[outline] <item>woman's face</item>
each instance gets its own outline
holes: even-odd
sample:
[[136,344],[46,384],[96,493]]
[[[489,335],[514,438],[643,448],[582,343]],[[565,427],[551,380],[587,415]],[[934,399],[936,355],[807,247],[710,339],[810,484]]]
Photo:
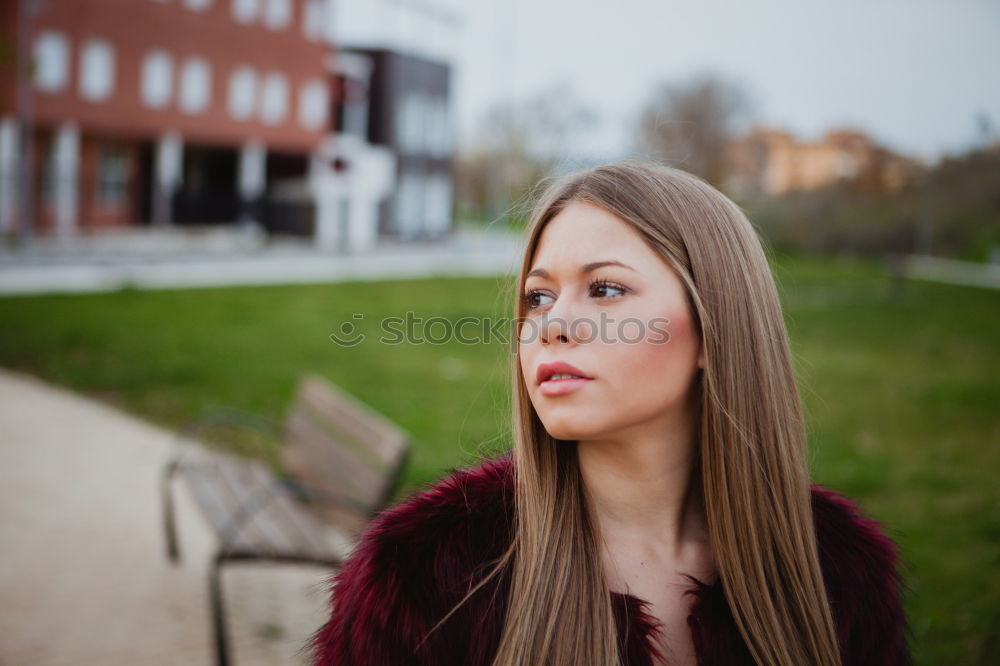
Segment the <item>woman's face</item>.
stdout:
[[[681,280],[626,222],[603,209],[584,202],[571,202],[545,226],[523,289],[525,319],[519,331],[519,359],[528,394],[547,431],[557,439],[582,440],[621,435],[641,429],[662,427],[687,408],[687,394],[698,368],[704,366],[700,343]],[[552,372],[584,375],[584,379],[557,378],[539,382],[540,367],[543,379]],[[545,367],[560,361],[576,369]],[[615,261],[623,265],[597,265]]]

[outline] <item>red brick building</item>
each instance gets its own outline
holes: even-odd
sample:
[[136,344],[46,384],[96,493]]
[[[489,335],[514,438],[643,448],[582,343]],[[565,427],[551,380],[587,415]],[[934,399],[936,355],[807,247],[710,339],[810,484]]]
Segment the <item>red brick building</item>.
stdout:
[[[254,218],[267,225],[310,227],[316,217],[316,198],[310,189],[311,175],[318,167],[317,151],[330,132],[329,46],[323,41],[323,0],[45,0],[32,24],[34,134],[33,139],[36,230],[62,232],[138,224],[214,224]],[[24,142],[18,118],[14,57],[0,63],[0,231],[10,231],[18,218],[16,172]],[[19,1],[0,2],[0,43],[11,56],[17,51]]]

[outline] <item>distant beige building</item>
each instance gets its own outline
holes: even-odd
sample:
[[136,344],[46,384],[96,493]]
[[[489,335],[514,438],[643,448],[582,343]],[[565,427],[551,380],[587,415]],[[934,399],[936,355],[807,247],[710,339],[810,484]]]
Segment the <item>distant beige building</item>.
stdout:
[[829,131],[819,142],[801,142],[788,132],[769,128],[758,128],[727,146],[725,187],[735,196],[777,195],[796,190],[809,190],[843,180],[854,181],[867,190],[880,191],[896,189],[920,172],[921,165],[915,160],[899,155],[879,146],[863,132],[843,129]]

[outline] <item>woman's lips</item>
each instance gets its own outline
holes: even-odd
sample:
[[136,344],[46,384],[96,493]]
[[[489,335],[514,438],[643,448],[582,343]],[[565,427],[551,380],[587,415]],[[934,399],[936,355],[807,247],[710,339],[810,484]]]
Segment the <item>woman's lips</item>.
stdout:
[[567,378],[563,379],[545,380],[539,384],[539,389],[542,394],[548,396],[557,396],[566,394],[574,391],[594,380],[586,378]]
[[536,370],[536,381],[540,384],[544,381],[549,380],[552,376],[562,374],[574,375],[575,377],[586,378],[591,378],[587,374],[572,365],[563,361],[552,361],[554,362],[541,363]]
[[[578,389],[593,379],[574,366],[563,361],[553,361],[547,363],[543,363],[538,366],[536,373],[536,379],[542,394],[548,396],[555,396],[567,394]],[[560,377],[563,375],[573,375],[573,377]]]

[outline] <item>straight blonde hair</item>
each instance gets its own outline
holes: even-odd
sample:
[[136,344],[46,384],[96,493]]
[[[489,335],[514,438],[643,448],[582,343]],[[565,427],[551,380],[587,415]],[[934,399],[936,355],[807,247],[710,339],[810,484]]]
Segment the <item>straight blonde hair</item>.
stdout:
[[[626,161],[577,172],[552,184],[540,198],[532,215],[515,297],[515,323],[526,316],[521,296],[544,226],[573,200],[597,205],[628,223],[683,281],[706,359],[691,388],[696,430],[694,475],[698,473],[718,576],[739,630],[756,663],[765,666],[840,666],[841,660],[815,542],[803,421],[778,294],[760,239],[742,211],[720,192],[688,173],[654,163]],[[476,590],[505,567],[512,566],[508,609],[494,666],[611,666],[620,662],[610,591],[599,557],[598,537],[578,466],[575,442],[555,440],[545,429],[531,403],[518,358],[517,330],[511,332],[515,479],[515,530],[511,545]]]

